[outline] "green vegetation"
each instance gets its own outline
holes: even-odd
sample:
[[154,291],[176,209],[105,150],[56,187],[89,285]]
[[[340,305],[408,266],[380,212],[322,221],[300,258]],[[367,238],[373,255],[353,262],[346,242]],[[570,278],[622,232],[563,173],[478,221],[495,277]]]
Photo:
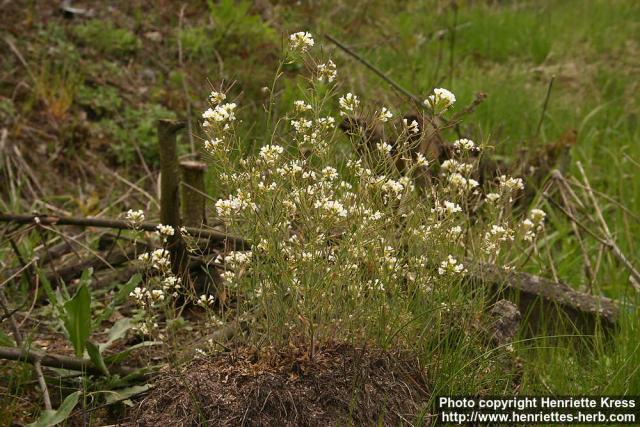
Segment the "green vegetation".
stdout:
[[[38,285],[24,274],[2,286],[19,321],[26,347],[89,358],[102,374],[69,377],[61,370],[45,369],[54,411],[44,411],[35,370],[28,364],[0,361],[0,423],[63,420],[109,402],[109,408],[90,412],[91,424],[112,424],[151,387],[144,370],[114,372],[128,358],[133,366],[161,364],[176,372],[199,348],[211,355],[235,345],[249,345],[266,353],[272,348],[303,348],[308,358],[332,341],[408,352],[420,362],[431,395],[563,395],[640,395],[639,301],[628,267],[612,249],[611,241],[636,269],[640,268],[640,96],[640,3],[634,0],[459,1],[411,0],[404,2],[331,0],[318,4],[277,2],[265,12],[248,0],[210,0],[204,4],[166,2],[166,9],[119,2],[91,17],[64,18],[57,10],[11,7],[0,21],[11,30],[2,48],[0,91],[0,211],[21,213],[86,214],[119,217],[129,209],[143,209],[149,220],[157,219],[158,119],[183,119],[193,133],[180,138],[180,159],[198,156],[209,161],[207,188],[210,198],[258,204],[261,213],[224,211],[209,204],[209,216],[226,218],[225,230],[260,243],[250,259],[220,258],[215,263],[233,267],[225,285],[211,290],[211,300],[200,301],[201,288],[189,287],[144,308],[128,295],[139,289],[161,289],[169,271],[131,269],[127,278],[88,269],[67,283],[53,283],[52,267],[36,263]],[[290,120],[332,118],[341,123],[339,98],[350,91],[361,99],[360,115],[372,120],[384,105],[395,115],[385,128],[385,139],[397,145],[409,144],[406,134],[399,137],[402,115],[430,110],[414,105],[368,69],[324,38],[325,33],[337,38],[421,100],[441,86],[456,94],[457,103],[441,116],[450,120],[482,91],[488,97],[454,127],[441,130],[445,141],[468,137],[507,170],[514,170],[535,193],[512,212],[508,203],[491,211],[470,193],[459,199],[443,181],[422,199],[409,191],[392,204],[381,189],[368,188],[363,171],[353,167],[362,135],[345,136],[339,129],[321,129],[326,150],[314,151]],[[580,328],[569,315],[543,321],[534,335],[522,327],[512,346],[491,347],[483,336],[489,296],[455,274],[437,274],[449,254],[456,259],[494,262],[570,284],[575,289],[623,302],[617,329]],[[58,233],[44,228],[15,231],[0,225],[0,283],[21,265],[16,249],[26,261],[62,240]],[[338,189],[317,188],[331,208],[360,212],[355,222],[320,215],[314,198],[305,199],[301,176],[276,177],[274,171],[289,161],[307,159],[306,167],[320,176],[326,166],[336,167]],[[135,258],[147,248],[128,252],[137,243],[160,247],[162,238],[139,231],[121,231],[112,247],[90,233],[76,236],[81,244],[54,264],[59,269],[99,253],[105,257],[121,250]],[[236,102],[234,129],[201,128],[203,110]],[[499,221],[519,236],[496,256],[482,250],[484,235]],[[544,229],[532,243],[522,238],[521,222],[535,207],[548,213]],[[283,57],[290,33],[309,30],[316,42],[309,54]],[[376,174],[410,186],[371,146],[365,156]],[[238,322],[248,330],[226,342],[204,340],[213,329]],[[448,223],[431,210],[446,198],[461,205],[465,215]],[[339,77],[331,84],[313,79],[317,63],[336,62]],[[457,242],[442,229],[424,240],[414,238],[423,225],[465,230]],[[14,347],[17,339],[6,317],[0,325],[0,345]],[[284,147],[271,164],[258,154],[267,143]],[[366,226],[365,208],[383,213],[386,223]],[[422,422],[433,412],[434,401],[424,401],[417,419]],[[227,93],[224,103],[206,101],[211,90]],[[312,110],[294,113],[295,100],[304,100]],[[549,178],[555,167],[566,177],[565,185]],[[218,138],[230,144],[205,147],[204,142]],[[497,183],[482,182],[486,194]],[[479,168],[480,157],[465,158]]]
[[98,20],[91,20],[74,28],[74,33],[80,43],[90,48],[95,49],[104,54],[120,56],[131,54],[136,51],[138,44],[138,40],[135,34],[124,28],[118,28],[108,21]]

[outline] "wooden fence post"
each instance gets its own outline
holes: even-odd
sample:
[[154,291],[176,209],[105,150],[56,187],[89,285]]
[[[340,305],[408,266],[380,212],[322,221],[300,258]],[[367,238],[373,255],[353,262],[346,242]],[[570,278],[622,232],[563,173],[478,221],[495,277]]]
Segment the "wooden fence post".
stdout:
[[180,179],[178,169],[177,145],[176,136],[179,131],[184,128],[184,123],[171,120],[162,119],[157,122],[161,173],[161,183],[160,194],[161,200],[160,219],[162,224],[172,226],[175,231],[173,236],[169,236],[167,240],[167,248],[171,254],[172,270],[176,275],[181,275],[188,264],[185,246],[180,234],[179,186]]
[[205,209],[204,184],[204,175],[206,168],[206,164],[198,161],[181,161],[180,166],[184,185],[181,189],[182,197],[182,218],[183,224],[189,227],[200,227],[206,223]]

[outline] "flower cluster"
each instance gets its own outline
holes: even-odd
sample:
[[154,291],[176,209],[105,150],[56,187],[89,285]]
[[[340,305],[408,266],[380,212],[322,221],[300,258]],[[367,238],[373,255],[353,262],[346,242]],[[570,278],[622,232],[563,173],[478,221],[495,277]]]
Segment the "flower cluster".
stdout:
[[132,228],[136,229],[145,219],[144,211],[140,210],[135,210],[135,211],[130,209],[126,212],[125,217],[127,221],[131,224]]
[[315,42],[311,34],[307,32],[296,32],[298,33],[291,34],[289,38],[290,42],[290,48],[294,51],[301,53],[307,52],[310,48],[314,46]]
[[[511,199],[524,185],[521,178],[505,176],[480,184],[478,145],[465,137],[451,142],[450,158],[440,164],[439,156],[419,146],[420,120],[404,119],[395,122],[391,109],[381,106],[370,109],[353,93],[335,96],[336,66],[330,59],[320,65],[309,55],[304,63],[309,68],[308,88],[301,89],[283,117],[272,118],[272,130],[256,150],[236,135],[234,127],[220,133],[228,119],[219,122],[213,119],[216,107],[222,108],[225,98],[212,98],[211,126],[205,128],[207,152],[229,154],[218,158],[216,171],[221,197],[215,204],[217,214],[227,230],[252,242],[252,252],[237,249],[219,254],[214,265],[222,270],[221,306],[239,320],[245,316],[258,324],[256,330],[277,331],[279,337],[315,338],[343,333],[341,328],[351,328],[359,336],[366,336],[375,324],[385,331],[395,330],[416,315],[410,309],[418,301],[440,307],[448,289],[467,273],[467,259],[506,265],[516,238],[530,239],[542,227],[545,213],[534,211],[519,225],[509,213]],[[339,115],[355,118],[370,117],[381,131],[379,139],[368,139],[361,145],[346,146],[336,135],[336,119],[326,111],[337,102]],[[424,103],[437,115],[454,106],[455,95],[440,87]],[[290,36],[291,51],[306,53],[314,44],[312,35],[301,31]],[[196,303],[209,309],[217,302],[209,295],[199,296]],[[163,290],[167,299],[171,294],[169,288]]]
[[458,260],[449,254],[446,260],[442,261],[438,269],[438,275],[456,275],[464,273],[467,271],[463,264],[457,261]]
[[437,88],[433,90],[433,94],[429,96],[424,100],[424,104],[432,109],[436,113],[441,113],[445,111],[450,107],[456,102],[456,98],[454,94],[448,90],[443,88]]
[[537,233],[543,230],[544,226],[544,221],[546,217],[546,213],[539,209],[532,209],[529,214],[528,218],[525,219],[522,223],[522,227],[524,234],[524,239],[530,242],[534,240]]
[[326,63],[318,64],[317,67],[317,79],[321,82],[325,82],[332,83],[336,79],[337,75],[337,69],[336,65],[332,60],[328,60]]
[[339,98],[340,114],[344,116],[347,116],[354,113],[359,106],[360,102],[359,98],[355,95],[351,93],[347,93],[346,95]]
[[381,111],[376,113],[376,117],[379,121],[384,123],[391,119],[393,115],[390,110],[385,107],[382,107]]
[[475,143],[471,140],[464,138],[456,140],[453,144],[457,151],[480,151],[479,147],[475,145]]
[[203,126],[206,128],[209,127],[213,128],[217,126],[223,125],[225,129],[228,129],[230,123],[236,120],[235,111],[237,105],[234,103],[226,103],[208,109],[201,115],[204,120]]
[[238,190],[236,196],[231,195],[228,199],[219,199],[215,204],[218,215],[221,217],[229,218],[239,214],[244,210],[249,209],[254,211],[257,210],[257,205],[252,201],[250,193],[246,193],[241,190]]

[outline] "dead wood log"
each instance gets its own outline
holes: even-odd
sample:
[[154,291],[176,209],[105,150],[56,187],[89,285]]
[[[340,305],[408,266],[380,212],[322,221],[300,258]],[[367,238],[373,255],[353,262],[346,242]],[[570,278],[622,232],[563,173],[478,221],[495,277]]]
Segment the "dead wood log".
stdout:
[[147,249],[147,245],[143,243],[137,243],[135,248],[129,250],[115,249],[105,258],[94,257],[78,262],[73,263],[54,270],[46,274],[47,279],[52,283],[57,284],[63,282],[67,283],[81,276],[82,272],[87,269],[92,268],[94,272],[106,269],[112,267],[116,267],[136,258],[136,255],[141,253]]
[[619,310],[618,304],[613,300],[580,292],[561,282],[557,282],[531,274],[519,272],[508,272],[495,265],[467,263],[469,272],[467,277],[473,281],[491,285],[497,298],[505,297],[516,302],[533,330],[544,320],[557,317],[557,309],[561,310],[571,321],[573,325],[581,329],[593,331],[597,324],[608,327],[614,327],[617,321]]

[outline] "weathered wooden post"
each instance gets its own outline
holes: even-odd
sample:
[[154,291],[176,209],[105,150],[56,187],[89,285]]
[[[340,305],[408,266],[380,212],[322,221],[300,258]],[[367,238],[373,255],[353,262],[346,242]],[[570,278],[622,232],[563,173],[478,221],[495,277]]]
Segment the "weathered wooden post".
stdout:
[[171,120],[162,119],[158,121],[157,126],[158,135],[161,173],[161,181],[160,196],[161,200],[160,219],[162,224],[172,226],[175,230],[174,235],[167,238],[167,248],[171,254],[172,270],[176,275],[181,275],[188,264],[186,249],[180,233],[179,184],[180,180],[178,168],[177,145],[176,136],[179,131],[184,128],[184,123]]
[[206,164],[198,161],[181,161],[180,165],[184,185],[182,187],[182,221],[185,226],[197,228],[206,223],[205,208],[205,196],[204,176],[206,169]]

